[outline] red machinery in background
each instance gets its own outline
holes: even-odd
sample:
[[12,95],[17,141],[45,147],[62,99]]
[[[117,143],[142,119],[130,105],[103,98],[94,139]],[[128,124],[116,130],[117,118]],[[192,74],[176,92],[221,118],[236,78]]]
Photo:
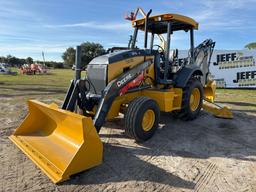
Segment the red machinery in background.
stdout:
[[21,74],[33,75],[34,73],[34,75],[37,74],[47,74],[47,68],[44,66],[40,64],[25,64],[21,66],[20,71]]

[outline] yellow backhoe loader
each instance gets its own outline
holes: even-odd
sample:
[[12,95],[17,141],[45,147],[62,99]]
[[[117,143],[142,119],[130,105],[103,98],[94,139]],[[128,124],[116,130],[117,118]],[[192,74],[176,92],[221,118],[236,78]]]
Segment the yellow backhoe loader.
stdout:
[[[102,164],[103,146],[98,134],[105,121],[119,116],[119,113],[124,112],[125,131],[128,136],[140,142],[150,139],[158,128],[160,112],[171,112],[176,117],[186,121],[195,119],[203,108],[219,117],[232,118],[232,113],[226,108],[218,107],[214,104],[215,90],[215,83],[210,77],[209,66],[215,43],[209,39],[194,48],[194,31],[198,29],[198,23],[189,17],[176,14],[165,14],[150,16],[151,10],[140,19],[136,19],[136,15],[131,18],[134,33],[127,47],[113,48],[106,54],[95,58],[87,65],[87,77],[80,78],[79,63],[79,46],[77,50],[77,61],[76,78],[71,83],[62,106],[58,107],[55,103],[49,105],[33,100],[28,101],[29,113],[22,123],[9,138],[55,183],[67,180],[71,175],[93,167]],[[184,34],[188,33],[190,37],[190,48],[188,57],[181,60],[178,56],[178,50],[170,50],[171,36],[177,31],[184,31]],[[138,30],[144,33],[144,48],[140,49],[136,46]],[[155,38],[166,36],[164,47],[154,43]],[[148,48],[148,37],[149,33],[152,38]],[[81,113],[77,114],[78,109]]]

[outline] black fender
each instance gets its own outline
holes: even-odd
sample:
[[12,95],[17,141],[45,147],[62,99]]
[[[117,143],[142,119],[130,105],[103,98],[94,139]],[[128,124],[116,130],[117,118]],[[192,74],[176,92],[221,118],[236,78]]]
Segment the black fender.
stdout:
[[175,75],[174,79],[174,83],[175,87],[182,88],[184,88],[189,80],[192,76],[203,76],[203,73],[199,66],[193,65],[188,65],[184,67],[178,71]]

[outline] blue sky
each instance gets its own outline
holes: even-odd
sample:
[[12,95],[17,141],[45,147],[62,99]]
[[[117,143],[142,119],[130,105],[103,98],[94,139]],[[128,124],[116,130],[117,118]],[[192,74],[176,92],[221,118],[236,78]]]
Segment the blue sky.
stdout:
[[[146,11],[153,9],[152,15],[160,13],[177,13],[186,15],[191,17],[200,23],[199,29],[196,33],[195,39],[197,44],[207,38],[212,38],[217,42],[216,49],[243,49],[244,45],[248,43],[256,40],[256,0],[172,0],[154,0],[150,1],[146,0],[115,0],[111,1],[95,0],[91,1],[81,0],[24,0],[0,0],[0,55],[4,56],[10,54],[20,57],[26,57],[31,56],[35,59],[42,59],[41,52],[45,51],[46,60],[51,60],[62,61],[61,56],[65,49],[70,46],[74,46],[82,42],[87,41],[99,42],[106,48],[114,46],[120,46],[127,45],[129,37],[132,32],[130,21],[124,20],[124,16],[127,12],[135,10],[136,6],[141,6]],[[188,35],[182,32],[174,34],[172,47],[183,49],[188,48]]]

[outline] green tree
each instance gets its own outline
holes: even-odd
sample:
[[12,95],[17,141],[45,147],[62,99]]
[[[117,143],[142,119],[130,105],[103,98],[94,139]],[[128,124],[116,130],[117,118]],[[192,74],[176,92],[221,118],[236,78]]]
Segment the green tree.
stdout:
[[29,57],[26,58],[26,63],[29,64],[33,64],[33,58]]
[[69,47],[69,49],[68,47],[64,53],[63,52],[62,59],[64,60],[64,64],[70,67],[72,67],[72,66],[75,62],[75,57],[76,51],[73,47]]
[[[82,67],[83,67],[87,66],[90,61],[94,58],[105,53],[105,50],[101,44],[90,42],[86,42],[81,44],[81,52]],[[62,57],[64,61],[64,64],[70,67],[71,66],[74,64],[75,64],[75,57],[76,51],[74,48],[70,47],[63,53]]]
[[88,64],[92,59],[105,53],[105,50],[101,44],[97,43],[90,42],[86,42],[81,44],[82,56],[82,66],[85,67],[88,65]]
[[256,49],[256,42],[253,42],[248,44],[244,47],[250,50],[251,49]]
[[9,65],[10,63],[10,62],[13,56],[9,55],[7,55],[6,57],[6,61]]
[[7,63],[7,61],[6,57],[2,56],[0,58],[0,63]]
[[7,56],[8,60],[8,63],[12,66],[14,66],[19,65],[20,61],[19,63],[19,59],[14,56]]
[[18,67],[26,63],[26,60],[21,58],[17,58],[17,57],[11,55],[7,55],[6,60],[6,62],[12,66],[18,66]]

